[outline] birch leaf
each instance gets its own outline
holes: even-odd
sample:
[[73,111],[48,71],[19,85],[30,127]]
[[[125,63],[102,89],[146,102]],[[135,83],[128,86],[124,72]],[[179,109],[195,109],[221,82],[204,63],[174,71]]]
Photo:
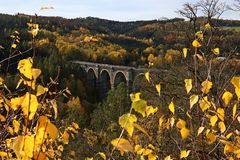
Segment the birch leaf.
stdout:
[[199,96],[197,95],[192,95],[190,98],[190,108],[191,110],[193,106],[198,102],[199,98]]
[[184,80],[185,84],[185,88],[188,94],[191,90],[192,88],[192,79],[186,79]]
[[183,48],[183,55],[185,59],[187,56],[188,49],[187,48]]
[[200,126],[202,127],[199,127],[197,135],[198,136],[202,133],[205,128],[206,127]]
[[175,112],[175,107],[173,101],[169,104],[169,107],[168,107],[170,111],[174,114]]
[[146,80],[150,83],[150,76],[149,72],[146,72],[145,75]]
[[134,152],[134,148],[133,147],[128,140],[127,140],[123,138],[117,138],[113,140],[112,139],[111,144],[119,150],[122,156],[124,153],[125,152]]
[[225,91],[223,95],[222,94],[222,98],[223,100],[225,105],[228,106],[230,102],[233,97],[233,94],[231,92]]

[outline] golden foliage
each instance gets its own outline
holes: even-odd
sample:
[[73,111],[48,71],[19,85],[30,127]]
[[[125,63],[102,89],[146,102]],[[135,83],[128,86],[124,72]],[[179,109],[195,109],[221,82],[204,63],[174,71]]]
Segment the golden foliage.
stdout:
[[[33,68],[33,62],[32,58],[25,58],[27,59],[20,60],[18,64],[18,69],[22,77],[17,87],[18,88],[21,83],[24,82],[25,86],[32,88],[21,94],[21,95],[6,97],[4,96],[5,101],[1,101],[6,105],[11,107],[4,107],[8,114],[1,115],[0,113],[0,118],[1,122],[5,123],[8,134],[1,144],[9,151],[7,152],[1,152],[1,157],[6,157],[14,159],[45,159],[62,156],[60,152],[60,154],[55,151],[56,150],[63,152],[63,146],[60,145],[62,137],[60,135],[60,130],[51,121],[53,115],[49,107],[46,106],[54,105],[55,115],[57,114],[57,104],[52,102],[57,101],[55,100],[43,99],[45,94],[49,94],[49,87],[44,87],[40,84],[37,84],[37,79],[41,73],[40,69]],[[73,133],[77,133],[78,125],[73,122],[72,127],[68,127],[69,132]],[[13,118],[9,119],[8,115],[10,114]],[[3,79],[1,84],[5,85]],[[41,103],[38,102],[41,98]],[[66,139],[66,135],[63,137]]]
[[111,141],[111,144],[121,152],[121,156],[122,155],[125,153],[123,152],[134,152],[134,148],[133,147],[128,140],[127,140],[123,138],[117,138]]

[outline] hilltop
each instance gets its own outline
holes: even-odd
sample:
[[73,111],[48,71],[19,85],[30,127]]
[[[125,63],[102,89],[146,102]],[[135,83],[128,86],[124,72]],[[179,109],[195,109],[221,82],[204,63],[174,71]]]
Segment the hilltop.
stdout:
[[[191,39],[193,39],[192,28],[189,28],[189,21],[185,21],[183,18],[179,18],[160,20],[124,22],[114,21],[92,17],[82,18],[68,19],[60,17],[53,17],[33,16],[22,14],[12,15],[0,14],[0,45],[4,46],[6,51],[11,42],[11,38],[10,36],[14,31],[18,31],[22,40],[19,45],[19,49],[27,49],[30,44],[31,38],[27,32],[28,27],[27,24],[31,18],[35,22],[39,24],[41,30],[36,42],[39,58],[45,58],[56,54],[57,57],[63,57],[68,60],[74,59],[94,62],[115,64],[135,66],[148,64],[149,60],[154,61],[161,65],[166,61],[168,62],[177,59],[181,54],[182,48],[191,45]],[[213,39],[220,47],[221,45],[222,52],[221,56],[225,56],[239,44],[240,26],[240,20],[212,20],[218,32],[214,35]],[[204,25],[205,21],[204,17],[198,18],[198,27]],[[1,58],[6,58],[7,55],[1,55]]]

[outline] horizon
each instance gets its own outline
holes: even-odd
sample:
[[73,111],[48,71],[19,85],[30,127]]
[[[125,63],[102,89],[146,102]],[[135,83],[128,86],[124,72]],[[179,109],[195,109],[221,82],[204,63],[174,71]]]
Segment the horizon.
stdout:
[[[40,16],[61,17],[71,19],[78,18],[82,18],[93,17],[97,18],[123,22],[149,20],[157,20],[167,18],[167,19],[180,18],[184,18],[177,13],[176,12],[177,10],[182,8],[182,5],[187,2],[192,3],[196,2],[198,0],[179,0],[174,2],[167,0],[134,0],[130,1],[124,0],[103,0],[100,2],[97,0],[90,0],[86,2],[82,0],[80,1],[74,1],[70,3],[66,0],[60,0],[57,2],[53,0],[43,0],[39,1],[35,0],[27,0],[23,3],[19,0],[9,0],[0,6],[0,12],[4,14],[16,15],[18,13],[30,15],[38,14]],[[240,12],[227,11],[224,15],[219,18],[223,19],[236,20],[240,20]],[[48,10],[40,10],[41,7],[50,7],[50,6],[55,8]],[[228,4],[232,4],[234,0],[228,0]],[[12,4],[14,4],[19,7],[12,7]]]
[[[75,19],[82,19],[93,18],[97,19],[110,21],[121,22],[131,22],[146,21],[165,21],[174,19],[178,18],[181,19],[185,19],[186,22],[187,20],[188,19],[178,16],[180,17],[176,17],[170,18],[164,17],[157,19],[153,19],[137,20],[131,20],[127,21],[115,20],[109,19],[98,17],[89,16],[85,17],[79,17],[71,18],[59,16],[43,15],[36,15],[39,17],[53,18],[57,17],[65,19],[70,19],[68,20]],[[23,13],[18,13],[14,14],[2,13],[0,11],[0,14],[13,16],[17,16],[19,14],[19,15],[34,16],[32,13],[32,15]],[[240,19],[234,19],[222,18],[223,17],[219,18],[219,20],[240,21]],[[200,18],[202,17],[197,17]]]

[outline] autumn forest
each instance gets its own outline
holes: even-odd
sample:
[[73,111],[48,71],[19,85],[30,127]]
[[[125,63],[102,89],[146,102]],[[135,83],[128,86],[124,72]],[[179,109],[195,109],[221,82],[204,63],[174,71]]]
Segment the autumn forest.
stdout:
[[[196,160],[235,160],[240,159],[240,26],[240,20],[221,18],[225,12],[230,11],[237,15],[240,15],[240,1],[236,0],[231,5],[218,0],[199,0],[195,2],[186,2],[176,10],[179,18],[131,21],[122,22],[93,17],[79,18],[67,18],[52,16],[31,15],[20,13],[14,15],[0,13],[0,159],[46,160],[50,159],[77,160],[175,160],[181,159]],[[115,76],[101,79],[103,71],[94,70],[91,76],[90,70],[84,70],[76,61],[85,62],[91,64],[110,66],[110,70],[117,73],[115,66],[128,68],[126,81],[120,79],[116,86],[109,83]],[[40,7],[41,11],[54,9],[54,7]],[[140,71],[138,75],[134,75],[133,70]]]

